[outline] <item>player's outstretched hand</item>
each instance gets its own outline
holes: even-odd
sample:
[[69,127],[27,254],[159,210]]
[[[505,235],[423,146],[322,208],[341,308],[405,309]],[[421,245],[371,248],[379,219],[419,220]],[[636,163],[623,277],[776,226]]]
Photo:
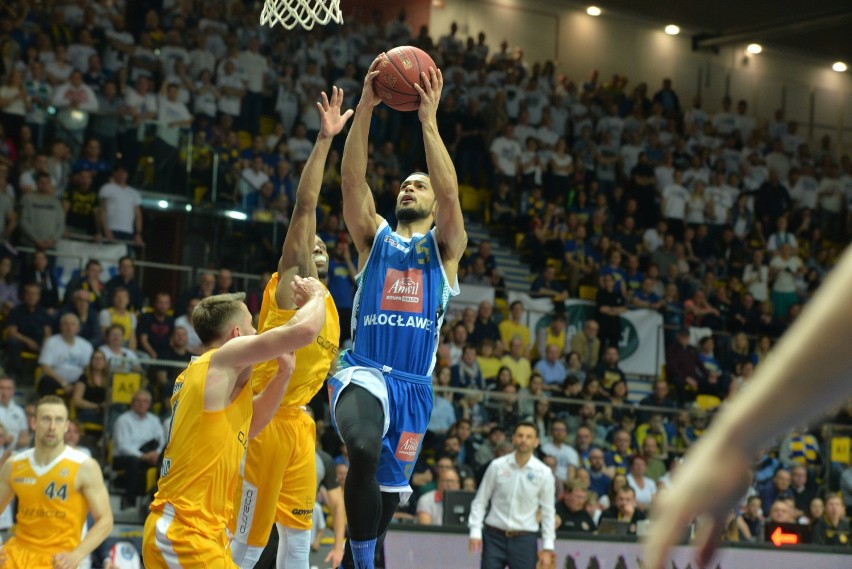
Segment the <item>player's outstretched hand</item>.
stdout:
[[341,132],[348,119],[353,115],[354,111],[350,109],[341,114],[341,108],[344,96],[343,90],[333,85],[331,99],[330,101],[325,92],[321,93],[322,102],[316,102],[321,118],[321,128],[320,133],[321,137],[331,138]]
[[383,101],[376,92],[373,86],[373,79],[380,74],[379,66],[384,54],[384,52],[374,59],[365,77],[361,97],[359,103],[370,107],[374,107]]
[[318,295],[324,294],[325,290],[323,286],[318,280],[311,277],[303,278],[296,274],[291,282],[291,286],[293,290],[293,300],[295,305],[300,308],[312,298]]
[[713,434],[711,430],[706,439],[700,440],[687,455],[684,464],[679,467],[671,486],[660,494],[652,511],[652,524],[645,548],[644,569],[665,569],[672,548],[681,541],[688,526],[696,517],[706,515],[711,518],[711,522],[698,540],[698,562],[706,567],[717,547],[726,515],[746,492],[748,484],[747,472],[751,461],[750,457],[733,443]]
[[427,72],[421,72],[422,85],[415,83],[414,87],[420,96],[420,103],[418,111],[418,116],[422,123],[425,119],[436,118],[437,109],[440,102],[443,85],[443,78],[440,70],[430,67]]
[[324,560],[325,563],[330,563],[331,567],[339,567],[342,561],[344,554],[344,549],[341,545],[339,548],[335,546],[329,553]]

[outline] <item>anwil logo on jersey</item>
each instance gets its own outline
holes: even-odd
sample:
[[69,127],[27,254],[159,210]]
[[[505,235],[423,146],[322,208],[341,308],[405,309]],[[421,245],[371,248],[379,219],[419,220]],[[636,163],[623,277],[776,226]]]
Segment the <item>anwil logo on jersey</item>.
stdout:
[[384,311],[391,311],[421,313],[423,306],[423,273],[421,269],[410,268],[404,271],[393,269],[387,269],[380,308]]
[[405,462],[414,462],[417,456],[420,443],[424,435],[410,432],[403,432],[400,439],[395,455],[398,460]]

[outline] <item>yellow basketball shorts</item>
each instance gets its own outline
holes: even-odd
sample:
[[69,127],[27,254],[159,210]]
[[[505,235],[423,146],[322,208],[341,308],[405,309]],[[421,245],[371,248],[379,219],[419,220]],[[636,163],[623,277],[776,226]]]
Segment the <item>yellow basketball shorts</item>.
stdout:
[[259,435],[249,441],[246,459],[235,497],[234,518],[229,526],[234,540],[256,547],[263,547],[267,543],[273,523],[279,523],[291,529],[311,530],[312,526],[312,515],[317,491],[315,453],[316,426],[313,420],[300,406],[278,410],[275,416]]
[[146,519],[143,535],[143,564],[146,569],[169,569],[175,567],[203,567],[209,569],[239,569],[232,559],[229,542],[224,530],[217,532],[217,535],[203,533],[176,520],[173,507],[168,503],[162,513],[152,512]]
[[18,544],[16,539],[12,537],[0,547],[5,558],[4,569],[53,569],[53,554],[30,549]]

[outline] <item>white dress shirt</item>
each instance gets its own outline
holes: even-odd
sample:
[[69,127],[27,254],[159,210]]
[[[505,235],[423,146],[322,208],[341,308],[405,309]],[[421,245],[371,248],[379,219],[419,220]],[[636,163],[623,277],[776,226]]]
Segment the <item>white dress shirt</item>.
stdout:
[[[539,526],[536,515],[540,506],[541,513],[542,549],[553,550],[555,538],[555,480],[550,468],[534,456],[522,467],[517,464],[516,452],[493,460],[488,467],[480,487],[472,504],[468,523],[471,539],[482,539],[483,522],[488,525],[506,531],[521,531],[538,532]],[[485,514],[489,500],[491,505],[487,518]]]

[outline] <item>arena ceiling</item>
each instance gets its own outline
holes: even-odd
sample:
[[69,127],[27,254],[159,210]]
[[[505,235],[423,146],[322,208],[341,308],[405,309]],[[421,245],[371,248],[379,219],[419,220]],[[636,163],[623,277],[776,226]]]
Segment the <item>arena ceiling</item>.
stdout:
[[757,42],[766,46],[800,53],[831,61],[843,60],[852,65],[852,2],[847,0],[678,0],[600,0],[599,7],[658,22],[662,25],[671,23],[679,25],[685,33],[695,38],[698,46],[708,48],[717,45]]

